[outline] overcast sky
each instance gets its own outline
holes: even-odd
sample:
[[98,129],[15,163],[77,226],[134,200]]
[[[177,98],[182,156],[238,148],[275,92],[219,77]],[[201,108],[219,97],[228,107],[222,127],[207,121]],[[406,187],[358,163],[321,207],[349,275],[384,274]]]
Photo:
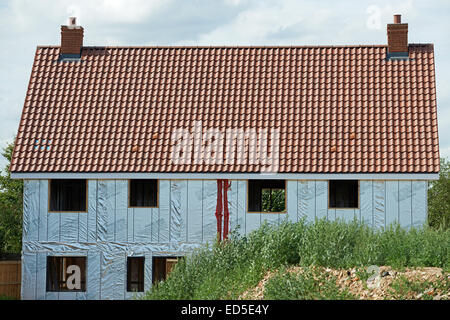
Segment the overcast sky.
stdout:
[[[441,156],[450,157],[450,36],[450,0],[347,1],[261,0],[79,0],[0,0],[0,106],[1,112],[0,147],[11,141],[16,133],[33,61],[36,45],[60,45],[60,25],[67,24],[68,16],[76,16],[78,24],[84,27],[84,45],[131,45],[335,45],[366,44],[386,44],[386,24],[392,22],[394,13],[402,14],[402,22],[409,22],[409,43],[435,43],[435,53],[440,145]],[[5,161],[0,159],[0,167],[4,167]]]

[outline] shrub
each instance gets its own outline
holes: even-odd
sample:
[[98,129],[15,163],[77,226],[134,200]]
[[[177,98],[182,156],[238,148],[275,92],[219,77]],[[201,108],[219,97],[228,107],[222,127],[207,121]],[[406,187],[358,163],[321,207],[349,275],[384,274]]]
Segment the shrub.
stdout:
[[[265,224],[247,236],[241,236],[234,232],[230,233],[230,239],[222,243],[200,248],[178,263],[166,281],[159,283],[146,293],[144,299],[236,299],[246,290],[257,285],[267,272],[292,265],[340,268],[360,267],[372,265],[390,265],[398,268],[405,267],[432,266],[450,269],[450,230],[434,230],[430,228],[405,230],[394,224],[385,230],[376,230],[357,222],[346,223],[339,221],[318,220],[313,223],[307,223],[303,219],[295,224],[284,220],[279,226]],[[295,288],[309,285],[310,278],[301,278]],[[280,283],[289,280],[290,274],[279,278]]]

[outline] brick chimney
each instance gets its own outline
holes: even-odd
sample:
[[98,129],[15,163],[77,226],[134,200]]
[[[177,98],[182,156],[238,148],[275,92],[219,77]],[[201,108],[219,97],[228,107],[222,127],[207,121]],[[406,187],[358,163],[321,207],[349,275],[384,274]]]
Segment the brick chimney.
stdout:
[[78,58],[81,56],[81,51],[83,44],[83,37],[84,29],[80,26],[76,26],[76,17],[69,17],[69,26],[61,26],[61,45],[60,52],[61,56],[65,57],[69,57]]
[[408,58],[408,23],[401,23],[401,15],[397,14],[394,17],[394,23],[387,25],[388,52],[388,58]]

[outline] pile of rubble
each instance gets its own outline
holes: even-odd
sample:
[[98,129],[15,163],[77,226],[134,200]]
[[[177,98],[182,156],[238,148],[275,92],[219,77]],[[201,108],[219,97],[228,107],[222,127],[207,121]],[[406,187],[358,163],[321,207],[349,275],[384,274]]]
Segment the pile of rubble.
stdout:
[[[450,274],[445,272],[440,268],[431,267],[413,268],[406,268],[403,270],[395,270],[388,266],[372,266],[364,269],[360,268],[355,268],[348,270],[338,270],[329,268],[317,267],[313,268],[323,274],[324,272],[328,279],[335,278],[337,286],[341,289],[346,290],[359,299],[370,300],[399,299],[414,299],[419,300],[424,299],[445,300],[450,299],[450,293],[444,289],[440,288],[444,282],[450,280]],[[257,286],[243,293],[239,299],[251,299],[260,300],[264,299],[264,289],[266,282],[276,273],[272,271],[267,273]],[[418,283],[430,283],[420,292],[406,288],[400,295],[395,289],[401,281],[400,280]],[[291,267],[287,272],[302,273],[305,269],[301,267]],[[366,277],[369,275],[368,279],[360,279],[365,270]]]

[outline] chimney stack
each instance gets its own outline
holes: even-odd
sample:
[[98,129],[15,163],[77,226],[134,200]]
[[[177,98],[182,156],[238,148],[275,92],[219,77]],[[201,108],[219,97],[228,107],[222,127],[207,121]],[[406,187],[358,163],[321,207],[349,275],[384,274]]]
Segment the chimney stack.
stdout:
[[394,17],[394,23],[387,25],[388,50],[388,58],[408,58],[408,23],[401,23],[401,15],[397,13]]
[[80,26],[76,26],[76,17],[69,17],[69,26],[61,26],[61,44],[60,53],[62,57],[75,58],[81,58],[81,51],[83,44],[83,37],[84,29]]

